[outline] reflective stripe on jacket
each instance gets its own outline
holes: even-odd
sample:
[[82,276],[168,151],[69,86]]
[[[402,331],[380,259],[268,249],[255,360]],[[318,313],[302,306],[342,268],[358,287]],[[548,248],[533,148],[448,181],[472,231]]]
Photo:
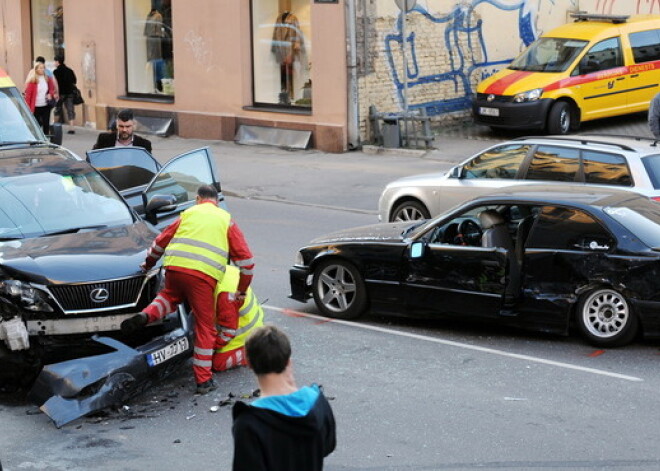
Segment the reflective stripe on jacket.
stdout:
[[165,251],[164,266],[176,266],[196,270],[210,276],[219,281],[223,279],[229,255],[228,239],[227,234],[231,218],[229,213],[213,204],[207,203],[202,203],[189,208],[181,214],[181,223]]
[[[248,288],[245,299],[238,312],[239,318],[238,327],[233,337],[224,347],[215,351],[221,353],[237,349],[244,346],[247,336],[252,329],[263,325],[263,311],[252,289]],[[239,270],[233,266],[227,266],[226,274],[223,280],[217,283],[214,295],[217,300],[221,292],[233,293],[237,290],[240,276]],[[216,325],[218,332],[218,336],[222,337],[222,326]]]

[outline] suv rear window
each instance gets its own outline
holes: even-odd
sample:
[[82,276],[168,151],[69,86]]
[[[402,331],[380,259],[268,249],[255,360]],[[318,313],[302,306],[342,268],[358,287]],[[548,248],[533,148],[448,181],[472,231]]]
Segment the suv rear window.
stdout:
[[619,155],[601,152],[588,150],[582,151],[585,179],[586,183],[597,184],[605,184],[621,186],[632,186],[632,178],[626,160],[623,156]]
[[574,182],[579,168],[579,160],[580,150],[555,146],[546,146],[542,145],[537,148],[534,153],[526,175],[524,179],[532,180]]
[[642,159],[645,169],[653,186],[654,189],[660,189],[660,155],[651,155]]

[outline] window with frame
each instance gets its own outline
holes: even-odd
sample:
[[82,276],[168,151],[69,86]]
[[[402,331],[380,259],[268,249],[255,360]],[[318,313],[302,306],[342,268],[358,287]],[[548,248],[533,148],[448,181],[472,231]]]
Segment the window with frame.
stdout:
[[625,158],[621,155],[587,150],[582,152],[582,157],[585,179],[585,183],[600,184],[605,184],[630,187],[632,184],[632,177]]
[[530,145],[506,145],[491,149],[479,155],[464,166],[464,178],[470,179],[475,178],[485,178],[514,179],[522,162],[526,157],[531,147]]
[[632,48],[633,56],[635,63],[639,63],[660,60],[660,29],[656,29],[652,30],[644,31],[629,34],[629,40]]
[[174,96],[174,83],[173,50],[172,44],[173,38],[171,0],[124,0],[124,17],[127,83],[127,94],[132,95],[155,95]]
[[538,146],[534,153],[525,177],[528,180],[558,181],[571,182],[575,181],[579,168],[580,150],[555,146]]
[[561,250],[591,250],[609,247],[613,244],[613,238],[605,228],[590,215],[583,211],[577,209],[557,206],[545,206],[540,212],[527,240],[526,247],[554,249]]
[[261,106],[311,109],[312,103],[311,59],[312,53],[310,14],[311,4],[310,0],[251,0],[252,24],[253,88],[255,106]]
[[31,12],[33,55],[32,59],[41,56],[45,58],[49,69],[53,70],[54,66],[53,61],[54,57],[60,55],[65,57],[64,26],[64,19],[63,0],[31,0]]
[[580,74],[578,75],[593,73],[599,71],[623,66],[623,57],[619,36],[601,41],[593,46],[584,56],[573,75]]

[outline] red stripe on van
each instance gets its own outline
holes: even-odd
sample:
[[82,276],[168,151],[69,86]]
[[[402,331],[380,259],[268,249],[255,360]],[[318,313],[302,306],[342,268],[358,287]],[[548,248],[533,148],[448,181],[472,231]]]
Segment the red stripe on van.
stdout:
[[533,73],[528,71],[516,71],[506,76],[497,80],[490,85],[483,93],[489,94],[502,95],[509,86]]

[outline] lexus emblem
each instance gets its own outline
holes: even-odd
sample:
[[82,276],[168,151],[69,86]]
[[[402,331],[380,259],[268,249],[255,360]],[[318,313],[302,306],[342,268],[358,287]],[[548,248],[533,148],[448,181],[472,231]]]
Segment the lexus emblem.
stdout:
[[488,103],[489,102],[491,102],[495,99],[495,95],[493,94],[489,94],[487,98]]
[[91,291],[90,296],[91,300],[96,303],[101,303],[107,301],[109,297],[109,293],[107,289],[103,288],[98,288]]

